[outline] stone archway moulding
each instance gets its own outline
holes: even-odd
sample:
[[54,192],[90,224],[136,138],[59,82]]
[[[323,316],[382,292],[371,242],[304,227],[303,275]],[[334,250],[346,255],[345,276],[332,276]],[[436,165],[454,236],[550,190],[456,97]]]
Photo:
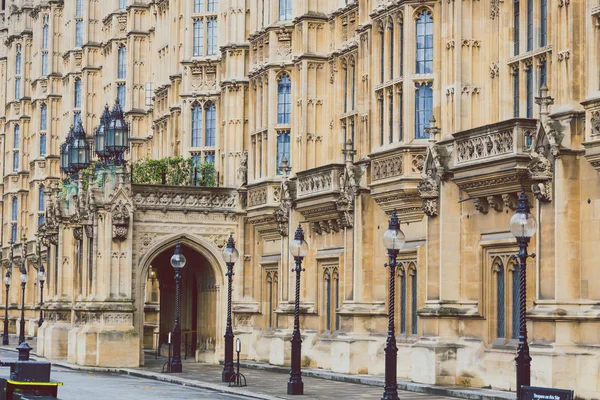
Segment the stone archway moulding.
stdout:
[[[209,240],[197,235],[184,233],[166,235],[156,239],[147,247],[143,254],[139,257],[136,266],[136,276],[137,282],[135,285],[136,301],[135,322],[141,337],[143,337],[144,323],[144,293],[146,281],[145,276],[153,260],[164,251],[180,243],[196,251],[206,259],[212,269],[217,286],[222,287],[225,277],[225,273],[226,267],[216,246]],[[226,292],[220,289],[217,298],[216,309],[220,310],[225,303]],[[217,318],[216,325],[218,333],[224,331],[224,319],[221,313],[216,312]],[[217,343],[216,344],[217,352],[221,351],[223,343],[222,335],[217,334]],[[140,339],[140,365],[144,365],[143,341]]]

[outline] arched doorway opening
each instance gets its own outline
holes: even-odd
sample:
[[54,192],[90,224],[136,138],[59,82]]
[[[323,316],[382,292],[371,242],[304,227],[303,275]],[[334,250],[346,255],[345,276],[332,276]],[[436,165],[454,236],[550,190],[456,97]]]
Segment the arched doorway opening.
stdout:
[[222,282],[221,265],[212,248],[208,249],[201,239],[188,237],[187,235],[177,235],[166,240],[148,251],[141,259],[139,272],[142,285],[140,292],[139,320],[143,336],[142,351],[154,352],[158,350],[161,355],[168,355],[168,337],[174,326],[175,300],[175,288],[174,271],[170,262],[176,243],[182,243],[182,249],[186,259],[186,264],[182,271],[180,319],[182,331],[182,358],[187,353],[187,358],[210,363],[217,362],[222,340],[217,333],[221,331],[221,318],[218,312],[220,308],[222,294],[220,289]]

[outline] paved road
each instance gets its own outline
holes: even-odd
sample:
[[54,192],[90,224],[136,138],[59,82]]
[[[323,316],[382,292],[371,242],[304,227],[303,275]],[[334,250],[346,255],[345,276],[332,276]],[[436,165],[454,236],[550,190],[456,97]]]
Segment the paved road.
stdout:
[[[203,399],[225,400],[244,399],[244,397],[224,394],[208,390],[191,388],[152,380],[121,375],[117,374],[74,371],[59,367],[53,367],[51,371],[51,380],[63,382],[63,386],[59,388],[58,397],[63,400],[93,400],[97,399],[126,400],[180,400]],[[16,359],[16,352],[0,351],[0,360],[7,361]],[[7,376],[9,368],[0,368],[0,376]]]

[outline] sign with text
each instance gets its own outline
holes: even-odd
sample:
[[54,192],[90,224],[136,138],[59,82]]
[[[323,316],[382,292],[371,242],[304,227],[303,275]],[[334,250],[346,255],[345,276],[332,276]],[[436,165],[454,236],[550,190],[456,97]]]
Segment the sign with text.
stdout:
[[573,396],[574,394],[573,390],[569,390],[548,388],[527,386],[521,386],[521,398],[524,400],[573,400]]

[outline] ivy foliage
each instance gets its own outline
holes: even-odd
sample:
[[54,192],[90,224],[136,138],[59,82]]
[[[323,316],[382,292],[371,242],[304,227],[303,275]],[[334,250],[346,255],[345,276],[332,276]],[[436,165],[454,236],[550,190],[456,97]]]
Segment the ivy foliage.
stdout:
[[196,162],[191,158],[179,157],[169,157],[157,160],[148,158],[135,162],[132,167],[133,179],[133,183],[138,184],[146,184],[159,185],[163,184],[175,186],[192,186],[215,187],[217,179],[214,164],[210,162]]

